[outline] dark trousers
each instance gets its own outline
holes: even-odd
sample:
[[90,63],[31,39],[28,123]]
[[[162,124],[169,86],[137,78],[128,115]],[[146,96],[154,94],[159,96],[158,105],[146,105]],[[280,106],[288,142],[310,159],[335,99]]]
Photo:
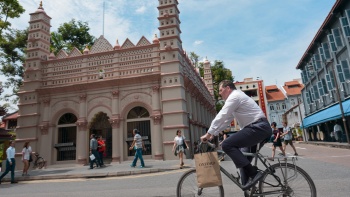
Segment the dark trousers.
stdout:
[[262,141],[268,138],[272,135],[272,130],[267,119],[261,119],[263,120],[251,124],[245,127],[237,133],[230,135],[227,139],[223,141],[222,146],[223,151],[232,159],[237,168],[241,168],[249,164],[250,162],[248,158],[244,156],[240,149],[246,147],[251,147],[256,145]]
[[[243,168],[239,168],[241,177],[241,181],[242,185],[244,185],[248,182],[249,178],[249,177],[245,172]],[[250,147],[248,147],[240,148],[241,152],[250,153],[256,153],[257,147],[257,145]],[[249,156],[247,156],[247,158],[249,161],[250,163],[253,159],[253,157]]]
[[1,181],[3,177],[7,175],[9,171],[10,172],[11,170],[11,182],[12,182],[16,181],[14,179],[14,174],[16,163],[14,158],[11,159],[12,165],[10,165],[10,161],[9,163],[8,159],[6,159],[6,169],[4,173],[0,176],[0,181]]
[[89,157],[90,163],[90,168],[93,168],[93,163],[95,162],[98,168],[98,166],[101,166],[99,162],[100,162],[99,154],[97,150],[92,150],[91,152],[95,157],[94,161],[93,159],[92,161]]
[[99,158],[100,160],[99,161],[100,165],[104,165],[103,158],[103,152],[98,152],[99,154]]

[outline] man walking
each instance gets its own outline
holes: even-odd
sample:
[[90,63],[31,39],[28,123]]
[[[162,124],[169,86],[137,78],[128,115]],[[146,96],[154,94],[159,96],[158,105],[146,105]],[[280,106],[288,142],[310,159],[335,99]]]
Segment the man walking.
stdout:
[[291,129],[289,128],[291,127],[288,127],[286,122],[283,122],[283,135],[282,133],[281,137],[285,136],[284,137],[283,149],[286,154],[286,147],[289,143],[291,147],[292,147],[294,151],[294,155],[297,156],[298,156],[298,152],[297,154],[296,149],[293,144],[292,138],[293,138]]
[[102,136],[98,136],[97,140],[98,144],[98,148],[99,158],[100,159],[99,162],[101,166],[104,166],[103,157],[104,154],[106,149],[105,144],[105,143],[102,138]]
[[90,139],[91,139],[90,142],[90,155],[94,155],[95,158],[92,160],[90,157],[90,168],[88,169],[93,169],[93,163],[95,162],[97,166],[97,167],[101,166],[99,162],[100,161],[99,156],[99,154],[97,150],[98,144],[96,139],[95,138],[95,134],[91,134]]
[[334,134],[336,141],[341,142],[342,142],[342,134],[343,132],[341,127],[338,123],[337,121],[336,124],[334,126]]
[[141,163],[140,168],[144,168],[145,165],[144,162],[142,155],[142,150],[144,149],[145,151],[145,147],[142,138],[137,129],[133,129],[134,140],[131,146],[130,146],[129,150],[131,150],[135,149],[136,152],[135,153],[134,159],[131,165],[129,166],[134,167],[135,167],[138,159],[139,158]]
[[6,161],[6,170],[0,177],[0,184],[3,177],[6,176],[11,170],[11,184],[13,184],[18,183],[18,182],[14,180],[14,173],[16,164],[15,159],[15,150],[14,145],[15,147],[15,143],[14,141],[10,141],[10,146],[6,151],[7,158]]

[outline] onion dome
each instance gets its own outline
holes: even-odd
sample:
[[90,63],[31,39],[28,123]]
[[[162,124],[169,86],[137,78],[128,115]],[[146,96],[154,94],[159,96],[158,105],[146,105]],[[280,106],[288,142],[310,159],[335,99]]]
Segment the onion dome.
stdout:
[[89,50],[90,51],[88,47],[88,46],[87,44],[84,50],[83,49],[83,54],[89,54]]
[[35,13],[37,13],[41,12],[45,13],[44,9],[42,5],[42,1],[41,1],[39,6]]
[[159,43],[159,38],[158,40],[157,34],[155,34],[153,40],[154,45],[155,44]]

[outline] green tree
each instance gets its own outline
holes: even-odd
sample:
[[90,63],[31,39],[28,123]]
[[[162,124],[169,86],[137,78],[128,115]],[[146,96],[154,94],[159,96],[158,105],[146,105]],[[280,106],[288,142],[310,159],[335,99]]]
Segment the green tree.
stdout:
[[[220,111],[224,103],[225,102],[219,101],[221,100],[220,96],[218,92],[219,87],[218,86],[221,81],[225,80],[229,80],[234,81],[231,70],[225,68],[224,63],[223,61],[215,60],[213,64],[211,66],[212,75],[214,92],[214,97],[217,102],[216,103],[216,112]],[[189,58],[191,59],[192,63],[196,65],[199,68],[200,74],[203,78],[204,76],[204,71],[203,62],[198,62],[198,60],[200,56],[195,53],[196,52],[190,52]]]
[[7,89],[12,89],[12,94],[7,94],[1,97],[1,101],[2,100],[13,103],[17,103],[18,97],[16,96],[20,86],[22,83],[23,69],[23,65],[25,58],[25,53],[27,41],[28,34],[28,30],[15,30],[11,29],[7,31],[9,32],[4,33],[2,41],[0,43],[0,63],[1,67],[0,70],[0,74],[4,75],[8,79],[1,85]]
[[70,22],[61,24],[57,32],[52,32],[51,35],[51,51],[55,53],[56,54],[62,49],[67,50],[65,51],[70,51],[75,47],[79,49],[81,51],[83,51],[86,45],[92,45],[94,42],[96,38],[88,33],[90,29],[87,22],[77,21],[76,22],[73,18]]
[[10,19],[17,18],[26,10],[19,4],[18,0],[0,0],[0,40],[1,42],[3,32],[8,29],[11,25],[11,24],[8,20]]

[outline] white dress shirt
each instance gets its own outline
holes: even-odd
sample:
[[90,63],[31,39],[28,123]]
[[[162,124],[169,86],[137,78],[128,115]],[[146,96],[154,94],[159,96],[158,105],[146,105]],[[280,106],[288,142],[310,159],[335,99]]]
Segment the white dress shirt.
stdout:
[[212,122],[208,132],[213,135],[218,135],[220,131],[225,130],[235,117],[240,127],[243,128],[261,118],[265,118],[264,113],[254,100],[249,97],[243,92],[239,90],[233,90],[226,100],[223,107]]
[[342,134],[342,129],[340,125],[338,124],[337,123],[334,127],[334,132],[341,131]]
[[12,158],[13,160],[15,157],[15,148],[11,146],[6,150],[6,152],[7,158],[10,163]]

